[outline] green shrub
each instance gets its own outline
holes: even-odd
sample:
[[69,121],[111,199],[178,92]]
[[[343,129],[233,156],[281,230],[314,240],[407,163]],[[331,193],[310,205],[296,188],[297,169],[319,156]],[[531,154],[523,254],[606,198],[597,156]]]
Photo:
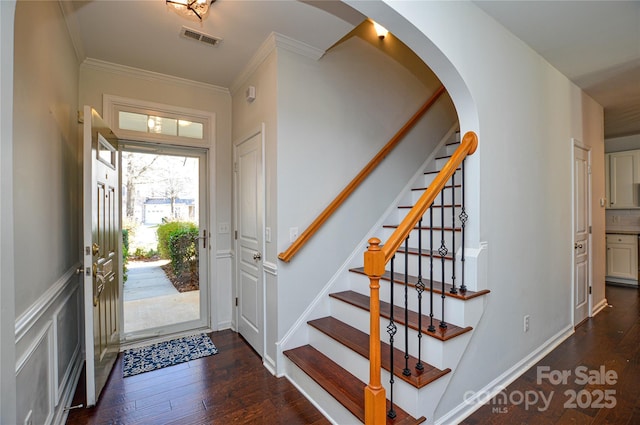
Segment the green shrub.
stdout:
[[129,255],[129,229],[122,229],[122,235],[123,257],[123,282],[126,282],[128,277],[128,271],[127,266]]
[[170,257],[175,274],[179,276],[188,270],[191,272],[192,280],[197,272],[198,256],[198,237],[199,233],[197,228],[193,227],[189,228],[182,228],[175,231],[169,236],[169,243]]
[[194,229],[197,234],[198,229],[195,223],[174,221],[165,223],[159,225],[156,231],[158,238],[158,252],[161,258],[166,259],[171,259],[171,255],[169,245],[169,239],[171,235],[175,232],[179,230],[186,229]]

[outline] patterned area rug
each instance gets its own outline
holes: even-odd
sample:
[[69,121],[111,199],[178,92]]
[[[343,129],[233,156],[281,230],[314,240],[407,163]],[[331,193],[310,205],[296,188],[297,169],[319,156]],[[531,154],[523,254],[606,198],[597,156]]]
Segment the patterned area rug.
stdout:
[[125,350],[123,353],[123,377],[131,376],[145,372],[216,354],[219,352],[207,334],[201,334],[159,343],[144,347]]

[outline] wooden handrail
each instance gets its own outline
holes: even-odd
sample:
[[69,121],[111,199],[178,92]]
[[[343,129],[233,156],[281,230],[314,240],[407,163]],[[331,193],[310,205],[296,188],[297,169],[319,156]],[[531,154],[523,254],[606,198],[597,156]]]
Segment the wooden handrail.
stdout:
[[430,206],[438,195],[444,188],[447,182],[459,167],[464,159],[475,152],[478,142],[477,135],[473,132],[466,132],[462,140],[461,144],[456,150],[413,207],[409,212],[403,221],[392,234],[384,245],[382,249],[385,256],[385,264],[391,259],[402,243],[407,237]]
[[376,238],[370,238],[368,250],[364,253],[364,270],[370,280],[370,375],[369,384],[364,388],[365,402],[365,425],[381,425],[386,424],[386,397],[384,388],[381,384],[380,326],[379,283],[381,277],[385,271],[385,267],[401,245],[443,189],[447,182],[462,163],[465,158],[476,151],[478,143],[477,135],[473,132],[467,132],[462,139],[461,144],[422,195],[384,245],[380,247],[380,240]]
[[279,259],[288,263],[293,257],[319,229],[327,220],[342,204],[395,147],[446,90],[444,86],[440,86],[436,91],[393,137],[359,173],[318,216],[300,236],[292,243],[288,249],[278,255]]

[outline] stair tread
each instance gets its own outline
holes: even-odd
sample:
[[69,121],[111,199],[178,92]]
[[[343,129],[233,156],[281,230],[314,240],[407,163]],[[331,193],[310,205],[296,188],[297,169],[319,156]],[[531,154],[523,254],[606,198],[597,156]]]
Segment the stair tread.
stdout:
[[[410,209],[414,207],[414,205],[399,205],[398,208],[401,209]],[[442,208],[443,206],[439,204],[433,204],[432,207],[435,208]],[[446,204],[445,203],[444,208],[452,208],[452,205],[450,204]],[[454,207],[457,208],[461,208],[461,204],[455,204]],[[418,190],[420,189],[416,189],[414,190]]]
[[[448,323],[446,328],[440,328],[440,320],[433,318],[433,324],[436,329],[433,333],[427,330],[430,322],[430,316],[422,314],[422,333],[440,340],[445,341],[458,336],[472,330],[471,326],[461,327]],[[356,307],[369,311],[369,307],[370,297],[353,291],[348,290],[336,293],[331,293],[330,296],[350,304]],[[408,326],[414,330],[418,330],[418,313],[410,310],[408,314]],[[390,313],[391,309],[389,303],[380,300],[380,315],[388,319],[391,317]],[[394,322],[401,324],[405,324],[404,317],[404,312],[402,308],[396,306],[394,309]]]
[[[309,321],[308,324],[329,336],[365,358],[369,360],[369,335],[333,317],[330,316]],[[413,356],[409,356],[409,368],[411,375],[407,376],[403,374],[405,365],[404,352],[394,347],[394,375],[417,388],[421,388],[450,372],[450,369],[441,370],[425,362],[422,362],[423,370],[419,370],[414,367],[419,360]],[[381,341],[381,367],[389,372],[390,366],[390,345]]]
[[[428,187],[428,186],[426,187],[418,187],[410,189],[413,191],[424,191],[429,188]],[[453,187],[449,184],[444,186],[443,190],[450,189]],[[457,184],[456,183],[455,188],[461,188],[462,186],[461,184]]]
[[[419,253],[418,248],[408,248],[408,253],[412,255],[421,255],[427,257],[431,257],[441,259],[442,257],[437,250],[432,250],[434,251],[424,249]],[[453,254],[449,253],[445,255],[445,260],[453,260]],[[402,254],[406,253],[405,248],[401,247],[395,252]]]
[[[422,174],[428,175],[431,174],[437,174],[441,171],[439,170],[434,170],[432,171],[427,171]],[[457,171],[461,171],[461,168],[459,167],[455,170]],[[436,159],[438,159],[437,157]]]
[[[364,383],[310,345],[306,345],[283,352],[287,357],[362,422],[364,422]],[[417,424],[426,421],[424,417],[416,419],[396,406],[395,410],[397,415],[395,419],[387,418],[387,424]],[[390,403],[387,399],[387,409]]]
[[[414,226],[413,230],[428,230],[432,229],[434,231],[441,231],[443,230],[447,232],[455,231],[456,232],[461,232],[462,229],[459,227],[451,228],[453,227],[432,227],[426,226],[422,225],[424,226]],[[396,228],[400,225],[394,224],[386,224],[382,226],[384,227],[382,228]]]
[[[463,292],[458,289],[457,293],[453,294],[450,292],[452,288],[451,284],[445,283],[445,296],[466,300],[489,294],[490,290],[473,291],[467,290]],[[403,273],[394,272],[394,282],[398,284],[404,284],[404,280],[405,274]],[[434,286],[433,293],[442,294],[442,283],[434,280],[433,284]],[[414,287],[418,281],[418,276],[408,275],[408,285]],[[364,271],[364,267],[359,267],[350,269],[351,272],[358,273],[364,275],[366,275]],[[383,280],[390,281],[390,272],[386,270],[381,279]],[[426,286],[425,290],[429,291],[428,279],[424,279],[423,282]]]

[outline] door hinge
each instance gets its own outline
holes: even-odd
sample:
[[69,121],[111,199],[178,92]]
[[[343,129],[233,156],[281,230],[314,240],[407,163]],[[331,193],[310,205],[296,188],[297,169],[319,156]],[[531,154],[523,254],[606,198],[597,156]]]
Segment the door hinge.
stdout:
[[238,297],[236,297],[235,300],[235,306],[238,306]]
[[592,234],[592,226],[589,226],[589,232],[587,233]]
[[238,233],[236,229],[234,232],[234,238],[236,241],[238,237]]
[[234,172],[236,172],[237,174],[238,170],[238,163],[236,162],[234,162]]
[[592,294],[592,286],[589,286],[589,294]]
[[591,175],[592,174],[591,165],[588,165],[587,168],[588,175]]

